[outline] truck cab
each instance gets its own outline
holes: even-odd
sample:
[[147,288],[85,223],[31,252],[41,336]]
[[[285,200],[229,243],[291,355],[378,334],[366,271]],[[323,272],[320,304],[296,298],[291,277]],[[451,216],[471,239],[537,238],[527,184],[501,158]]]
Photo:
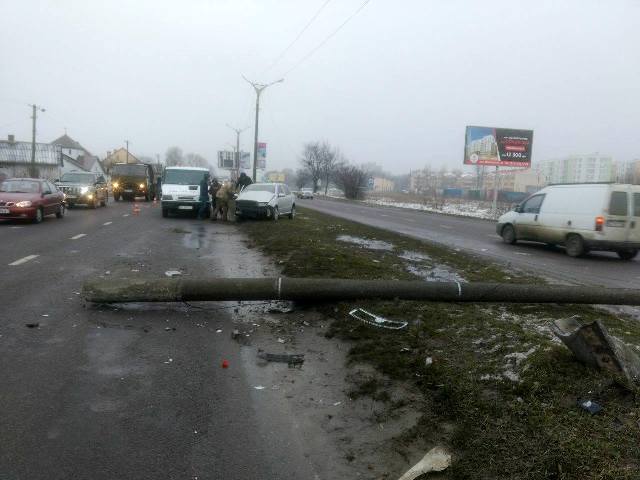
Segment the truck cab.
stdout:
[[197,213],[201,206],[200,196],[200,183],[205,176],[209,174],[209,169],[198,167],[166,167],[164,171],[164,175],[162,183],[162,196],[161,200],[162,212],[163,217],[168,217],[169,213],[186,212]]
[[113,167],[111,174],[113,195],[115,202],[123,199],[132,201],[137,197],[144,197],[145,201],[151,201],[155,196],[156,183],[153,169],[150,164],[138,163],[116,163]]

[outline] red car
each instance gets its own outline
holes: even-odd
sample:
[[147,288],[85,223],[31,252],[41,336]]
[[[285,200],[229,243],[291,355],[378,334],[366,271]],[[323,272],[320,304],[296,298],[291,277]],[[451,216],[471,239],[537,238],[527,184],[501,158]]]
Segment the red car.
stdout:
[[55,214],[57,218],[62,218],[65,212],[64,199],[63,193],[59,191],[53,183],[43,179],[19,178],[10,178],[0,182],[0,219],[29,219],[39,224],[46,215]]

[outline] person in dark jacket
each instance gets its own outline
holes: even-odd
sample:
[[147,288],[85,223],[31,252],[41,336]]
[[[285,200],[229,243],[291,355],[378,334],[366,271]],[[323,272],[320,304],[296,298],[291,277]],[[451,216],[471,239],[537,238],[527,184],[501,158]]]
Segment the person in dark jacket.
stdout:
[[200,207],[198,213],[198,219],[205,219],[210,208],[209,197],[209,175],[205,174],[200,182],[199,187],[200,191],[199,196]]
[[247,173],[242,172],[239,177],[237,181],[236,187],[236,191],[239,192],[243,190],[245,188],[253,183],[250,177],[245,174]]

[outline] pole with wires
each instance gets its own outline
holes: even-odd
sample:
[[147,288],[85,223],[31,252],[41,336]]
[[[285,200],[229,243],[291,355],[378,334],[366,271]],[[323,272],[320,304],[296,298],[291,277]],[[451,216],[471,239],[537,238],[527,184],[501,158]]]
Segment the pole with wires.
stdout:
[[38,172],[36,166],[35,158],[36,144],[36,129],[37,113],[38,111],[45,112],[45,109],[34,104],[31,105],[32,109],[32,131],[31,154],[31,158],[30,175],[33,179],[38,177]]
[[245,127],[241,129],[233,127],[229,124],[225,124],[236,133],[236,140],[234,166],[233,172],[235,172],[235,176],[234,180],[238,180],[237,179],[239,175],[240,163],[240,134],[244,131],[250,127]]
[[255,120],[254,133],[254,141],[253,164],[253,181],[256,182],[257,180],[257,163],[258,143],[259,121],[259,108],[260,96],[263,91],[268,87],[275,84],[284,82],[284,79],[280,79],[276,81],[272,82],[268,84],[262,84],[250,81],[246,77],[242,77],[254,88],[256,95]]

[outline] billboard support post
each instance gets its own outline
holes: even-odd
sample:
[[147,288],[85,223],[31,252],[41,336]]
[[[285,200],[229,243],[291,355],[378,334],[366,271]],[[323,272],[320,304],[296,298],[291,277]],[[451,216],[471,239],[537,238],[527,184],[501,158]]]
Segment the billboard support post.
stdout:
[[494,184],[493,193],[492,214],[493,216],[497,216],[497,210],[498,188],[498,172],[499,168],[497,165],[495,168]]

